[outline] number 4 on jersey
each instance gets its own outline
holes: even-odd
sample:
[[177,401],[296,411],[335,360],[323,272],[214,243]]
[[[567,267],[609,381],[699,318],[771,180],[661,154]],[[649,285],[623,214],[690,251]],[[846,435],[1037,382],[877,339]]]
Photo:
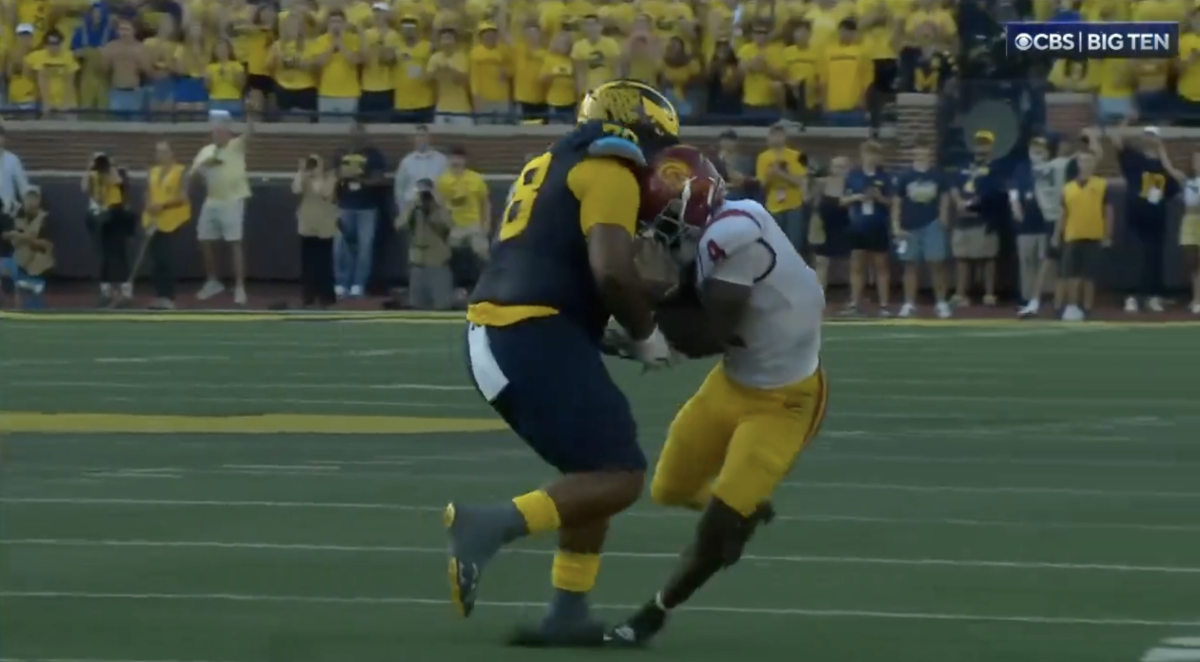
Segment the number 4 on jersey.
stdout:
[[727,257],[726,253],[714,240],[709,239],[706,244],[705,249],[711,262],[716,263]]

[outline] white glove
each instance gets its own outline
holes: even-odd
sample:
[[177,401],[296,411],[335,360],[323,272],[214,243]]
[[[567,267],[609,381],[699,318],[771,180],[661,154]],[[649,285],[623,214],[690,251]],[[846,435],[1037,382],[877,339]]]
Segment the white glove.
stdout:
[[644,365],[645,370],[654,370],[669,367],[674,357],[671,349],[666,339],[656,326],[651,334],[643,340],[630,340],[630,355]]

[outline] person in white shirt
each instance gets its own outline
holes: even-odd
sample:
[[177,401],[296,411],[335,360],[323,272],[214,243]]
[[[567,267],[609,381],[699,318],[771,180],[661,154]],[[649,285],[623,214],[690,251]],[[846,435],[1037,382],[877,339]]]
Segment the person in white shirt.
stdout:
[[448,167],[448,159],[444,154],[431,147],[427,126],[419,125],[415,128],[414,141],[414,150],[403,157],[396,171],[394,181],[394,197],[397,211],[410,207],[418,200],[418,182],[425,180],[436,182]]
[[20,158],[14,153],[5,149],[5,130],[0,126],[0,210],[9,213],[13,213],[20,208],[23,196],[30,188],[30,183],[25,169]]
[[1181,222],[1179,241],[1184,253],[1186,267],[1191,275],[1192,299],[1188,309],[1191,314],[1200,316],[1200,152],[1192,153],[1190,174],[1174,167],[1165,153],[1163,165],[1181,184],[1185,206],[1185,213]]
[[656,308],[660,328],[673,348],[688,356],[718,355],[722,357],[695,394],[683,405],[672,423],[649,490],[656,503],[703,511],[695,538],[669,583],[636,614],[604,636],[606,645],[641,645],[663,628],[669,611],[685,602],[716,573],[735,564],[754,529],[775,516],[768,499],[821,426],[828,400],[827,379],[820,363],[821,331],[825,301],[822,284],[763,205],[749,200],[725,201],[723,179],[700,151],[687,145],[665,149],[655,160],[643,185],[642,210],[648,214],[660,209],[649,229],[687,271],[678,289]]
[[243,245],[245,201],[251,196],[246,167],[247,144],[253,133],[253,122],[247,117],[244,134],[235,136],[231,129],[232,116],[228,111],[214,110],[209,113],[214,141],[200,150],[192,164],[192,175],[204,179],[206,186],[206,195],[197,220],[197,231],[207,281],[196,295],[199,300],[209,299],[223,292],[225,288],[218,275],[215,248],[218,243],[227,243],[230,248],[235,280],[234,300],[237,305],[244,305],[248,302],[245,288],[245,266]]

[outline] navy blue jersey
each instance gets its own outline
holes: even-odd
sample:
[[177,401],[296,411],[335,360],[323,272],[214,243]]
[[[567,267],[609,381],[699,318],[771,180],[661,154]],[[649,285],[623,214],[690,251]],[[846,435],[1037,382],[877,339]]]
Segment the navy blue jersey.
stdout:
[[877,168],[870,174],[859,168],[855,168],[847,175],[845,189],[847,194],[868,194],[870,190],[877,189],[889,202],[882,203],[872,198],[866,201],[854,203],[850,210],[851,221],[855,227],[890,227],[890,199],[892,195],[892,177],[882,168]]
[[[531,318],[560,315],[579,325],[598,342],[610,316],[598,290],[589,262],[586,233],[594,223],[615,223],[634,232],[639,198],[638,179],[631,167],[645,161],[633,135],[616,125],[593,122],[580,125],[546,152],[530,161],[521,172],[502,220],[496,245],[471,297],[468,318],[473,323],[489,326],[506,326]],[[611,205],[613,210],[595,209],[585,214],[581,201],[586,198],[593,207]]]
[[901,197],[900,225],[903,229],[910,230],[919,229],[938,221],[941,213],[941,197],[947,190],[945,179],[940,172],[932,169],[921,171],[910,168],[900,173],[896,178],[895,187],[896,195]]
[[1161,160],[1147,156],[1140,151],[1129,148],[1124,148],[1118,152],[1118,163],[1126,185],[1126,202],[1128,209],[1127,217],[1131,223],[1152,223],[1165,224],[1167,217],[1167,207],[1166,202],[1180,192],[1180,185],[1165,168]]

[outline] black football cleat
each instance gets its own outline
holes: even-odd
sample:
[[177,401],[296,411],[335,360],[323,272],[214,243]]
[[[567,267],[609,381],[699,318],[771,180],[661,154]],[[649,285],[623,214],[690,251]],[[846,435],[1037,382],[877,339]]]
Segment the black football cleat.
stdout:
[[745,541],[748,542],[760,526],[770,525],[776,516],[776,512],[770,501],[763,501],[747,520],[746,525]]
[[604,636],[604,646],[614,648],[640,648],[646,646],[665,626],[668,614],[666,610],[659,607],[654,600],[645,605],[633,616],[621,624],[610,629]]
[[526,624],[518,626],[511,634],[507,642],[509,646],[532,648],[598,648],[605,645],[606,637],[603,625],[590,620],[568,626],[550,627],[543,623],[535,625]]

